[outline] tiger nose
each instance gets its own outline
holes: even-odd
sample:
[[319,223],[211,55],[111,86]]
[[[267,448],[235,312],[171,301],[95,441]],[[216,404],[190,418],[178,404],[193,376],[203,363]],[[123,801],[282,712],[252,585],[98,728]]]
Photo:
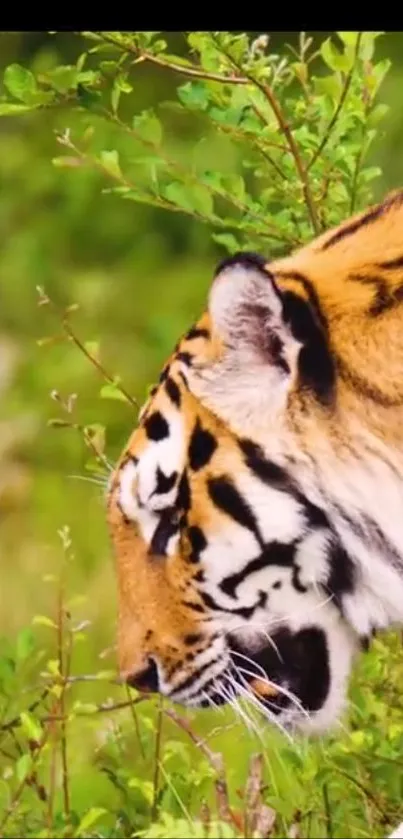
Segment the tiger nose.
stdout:
[[150,657],[147,662],[147,665],[140,670],[128,672],[124,674],[124,679],[129,686],[144,693],[152,692],[157,693],[159,689],[159,683],[157,666],[153,658]]

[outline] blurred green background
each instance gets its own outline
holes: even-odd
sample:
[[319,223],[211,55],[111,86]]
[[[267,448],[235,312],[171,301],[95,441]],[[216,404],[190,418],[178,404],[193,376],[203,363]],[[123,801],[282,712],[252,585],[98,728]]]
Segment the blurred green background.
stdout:
[[[122,200],[116,195],[101,195],[105,183],[101,175],[91,169],[67,170],[53,167],[52,159],[60,153],[54,133],[74,121],[70,113],[45,110],[17,118],[0,118],[0,554],[1,558],[0,635],[12,637],[37,614],[52,612],[54,594],[43,575],[59,572],[64,555],[58,530],[70,527],[74,556],[68,569],[68,594],[84,594],[87,601],[78,607],[78,613],[92,621],[89,642],[75,662],[75,670],[93,672],[100,666],[99,654],[114,643],[116,599],[113,563],[105,525],[102,489],[85,479],[88,454],[79,435],[68,429],[47,428],[47,421],[59,413],[49,394],[56,388],[62,395],[77,393],[77,416],[82,423],[100,423],[107,428],[107,456],[113,462],[137,418],[125,403],[99,398],[102,381],[80,352],[66,342],[39,346],[37,340],[60,332],[60,325],[46,308],[38,308],[36,287],[41,284],[57,304],[80,304],[74,319],[77,334],[86,341],[99,340],[101,359],[108,371],[120,374],[125,386],[141,403],[175,341],[202,309],[215,264],[222,254],[207,229],[183,216]],[[378,56],[391,58],[393,63],[379,98],[391,106],[383,127],[385,133],[372,152],[373,161],[383,168],[383,176],[376,183],[376,197],[403,184],[403,107],[402,102],[403,32],[388,33],[379,41]],[[74,33],[4,33],[0,34],[0,59],[3,69],[13,61],[37,69],[74,62],[85,46]],[[140,68],[129,105],[133,112],[172,96],[178,79],[155,68]],[[178,155],[196,138],[179,126],[175,140]],[[273,49],[295,40],[295,33],[271,33]],[[217,147],[214,167],[228,166]],[[180,46],[181,34],[172,36]],[[113,666],[113,653],[107,664]]]

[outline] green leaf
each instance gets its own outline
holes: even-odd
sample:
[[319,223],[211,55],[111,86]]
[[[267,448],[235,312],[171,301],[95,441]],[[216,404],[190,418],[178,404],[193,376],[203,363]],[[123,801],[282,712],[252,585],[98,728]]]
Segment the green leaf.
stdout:
[[4,74],[4,84],[12,96],[28,104],[32,102],[38,90],[36,80],[33,74],[27,69],[16,63],[7,67]]
[[109,151],[105,150],[100,153],[100,160],[104,169],[112,176],[119,179],[123,176],[120,168],[118,150],[113,150]]
[[116,400],[126,402],[128,401],[124,393],[120,390],[119,386],[114,384],[108,383],[101,388],[100,393],[101,398],[108,399]]
[[320,52],[325,63],[329,68],[335,71],[348,71],[352,66],[354,59],[354,54],[352,51],[348,51],[341,53],[334,45],[330,38],[328,38],[320,45]]
[[143,795],[149,804],[152,804],[154,796],[154,786],[152,782],[136,777],[132,777],[128,782],[128,786],[133,789],[138,789]]
[[26,753],[21,756],[18,760],[16,766],[16,773],[18,780],[21,783],[25,779],[29,772],[31,768],[32,763],[32,759],[30,754]]
[[15,115],[35,110],[40,105],[30,104],[20,104],[16,103],[0,102],[0,116],[9,115]]
[[34,636],[30,628],[25,628],[19,632],[17,637],[16,648],[16,654],[17,660],[22,661],[26,659],[32,652],[35,646]]
[[386,115],[389,112],[390,108],[387,104],[379,103],[373,109],[369,115],[367,121],[367,125],[372,128],[378,125]]
[[74,702],[73,709],[74,712],[79,712],[83,714],[87,714],[91,715],[97,712],[98,709],[96,704],[92,703],[84,703],[79,700]]
[[162,127],[158,118],[151,111],[147,111],[134,117],[132,122],[133,128],[136,131],[140,138],[155,145],[160,145],[162,138]]
[[91,807],[88,811],[82,818],[77,829],[74,835],[77,839],[81,839],[85,833],[87,831],[99,820],[101,816],[107,812],[105,808],[99,807]]
[[211,215],[213,212],[213,200],[211,195],[207,188],[200,184],[187,185],[175,182],[173,182],[166,187],[164,193],[167,199],[173,203],[189,211],[193,211],[203,215]]
[[316,78],[314,80],[315,91],[320,94],[324,94],[329,97],[333,101],[337,101],[339,100],[342,88],[342,81],[339,73],[338,73]]
[[358,32],[338,32],[336,33],[346,46],[355,48],[357,41],[358,36]]
[[72,65],[60,65],[53,70],[47,73],[46,77],[57,92],[62,93],[66,93],[68,90],[76,88],[77,85],[78,71],[77,67]]
[[82,160],[79,158],[66,155],[56,157],[52,159],[52,165],[58,168],[77,168],[82,166]]
[[89,354],[93,358],[98,361],[100,360],[100,347],[99,342],[95,341],[85,341],[84,344],[85,349]]
[[245,185],[244,180],[241,175],[233,174],[229,175],[225,175],[222,179],[222,182],[225,189],[237,199],[241,202],[244,202],[245,198]]
[[57,628],[57,624],[52,620],[48,617],[43,615],[35,615],[33,619],[32,620],[33,625],[40,625],[48,627],[55,629]]
[[101,94],[97,91],[91,90],[80,84],[77,84],[77,95],[78,101],[81,106],[87,110],[92,111],[97,110],[101,102]]
[[40,725],[30,712],[21,712],[20,716],[22,727],[25,733],[29,739],[33,740],[38,743],[39,743],[42,737],[42,729]]
[[230,254],[234,254],[241,249],[241,245],[233,235],[229,233],[216,233],[212,235],[213,240],[219,244],[223,245]]
[[360,57],[363,61],[367,62],[371,60],[373,56],[375,47],[375,41],[377,37],[384,33],[378,32],[362,32],[359,50]]
[[210,96],[210,92],[207,88],[206,85],[200,82],[188,82],[178,88],[177,95],[180,101],[187,107],[191,109],[195,109],[204,111],[207,108]]

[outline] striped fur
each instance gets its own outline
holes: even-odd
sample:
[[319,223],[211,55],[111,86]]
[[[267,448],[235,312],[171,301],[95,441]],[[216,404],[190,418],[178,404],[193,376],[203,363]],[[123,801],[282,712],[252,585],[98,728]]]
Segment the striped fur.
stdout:
[[338,720],[345,702],[349,675],[357,652],[368,645],[375,631],[403,621],[403,192],[397,192],[375,207],[327,233],[289,257],[272,263],[254,254],[239,254],[218,266],[204,314],[179,343],[166,365],[115,470],[108,498],[108,521],[116,555],[119,590],[119,653],[122,674],[141,689],[157,689],[174,700],[190,705],[215,705],[244,695],[279,724],[321,731]]

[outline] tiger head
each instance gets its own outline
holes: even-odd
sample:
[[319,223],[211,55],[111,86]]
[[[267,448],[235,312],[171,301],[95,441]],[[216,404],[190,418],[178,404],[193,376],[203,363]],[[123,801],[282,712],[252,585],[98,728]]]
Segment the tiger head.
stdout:
[[353,658],[377,630],[403,618],[403,598],[403,193],[398,193],[286,258],[273,262],[245,252],[224,261],[217,269],[204,314],[178,343],[140,415],[139,422],[123,452],[112,477],[108,499],[108,522],[116,556],[119,590],[119,659],[122,676],[141,691],[157,691],[183,705],[212,707],[244,697],[270,718],[285,726],[321,731],[335,722],[343,709]]

